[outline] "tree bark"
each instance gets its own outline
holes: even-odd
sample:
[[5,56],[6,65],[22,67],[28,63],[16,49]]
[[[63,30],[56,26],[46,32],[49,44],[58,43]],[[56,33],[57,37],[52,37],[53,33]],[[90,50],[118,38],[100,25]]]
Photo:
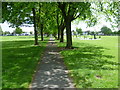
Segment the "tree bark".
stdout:
[[43,38],[43,24],[41,24],[41,41],[45,40]]
[[57,40],[60,40],[60,30],[58,26],[58,36]]
[[73,15],[75,15],[70,13],[71,9],[70,5],[69,4],[69,9],[67,6],[68,10],[67,14],[65,9],[67,4],[66,3],[62,3],[58,2],[58,7],[61,9],[63,17],[64,17],[66,28],[66,37],[67,39],[66,48],[70,49],[73,48],[72,45],[72,37],[71,26],[71,22],[73,18],[73,16]]
[[60,33],[59,22],[58,11],[57,13],[57,17],[56,21],[57,19],[57,24],[58,32],[58,36],[57,40],[60,40]]
[[64,42],[64,30],[65,29],[61,30],[61,34],[59,35],[61,35],[60,42]]
[[38,38],[36,26],[36,19],[35,8],[32,8],[33,14],[33,19],[34,27],[34,31],[35,43],[34,45],[38,45]]
[[66,37],[67,39],[66,48],[70,49],[73,48],[72,45],[72,38],[71,25],[71,18],[70,20],[69,15],[67,19],[67,17],[65,18],[66,28]]
[[57,40],[57,38],[56,33],[51,34],[53,35],[56,40]]
[[60,42],[64,42],[64,34],[65,24],[63,23],[60,27],[60,32],[61,30],[60,35]]
[[94,34],[94,39],[96,39],[96,34]]

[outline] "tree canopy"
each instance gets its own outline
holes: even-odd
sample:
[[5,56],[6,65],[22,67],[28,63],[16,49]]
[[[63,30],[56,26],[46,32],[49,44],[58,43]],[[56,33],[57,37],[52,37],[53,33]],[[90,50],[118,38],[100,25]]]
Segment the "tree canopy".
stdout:
[[[5,21],[9,22],[11,27],[28,26],[34,26],[35,44],[36,46],[38,43],[38,31],[40,31],[41,36],[41,40],[43,40],[43,34],[47,34],[48,36],[51,34],[57,39],[63,42],[64,29],[66,28],[66,48],[73,48],[72,45],[72,40],[71,23],[72,21],[77,19],[78,18],[80,20],[86,20],[87,23],[89,27],[94,26],[97,22],[97,15],[103,12],[110,21],[110,17],[107,16],[113,16],[116,21],[117,22],[118,22],[117,18],[118,12],[118,3],[116,2],[94,2],[96,3],[90,2],[3,2],[2,5],[2,21],[5,22]],[[92,7],[92,5],[94,5],[97,7]],[[107,6],[108,8],[105,7]],[[58,38],[57,36],[58,33]]]
[[112,30],[106,26],[104,26],[101,28],[101,32],[105,34],[106,35],[110,35],[112,32]]
[[80,28],[76,28],[76,32],[79,34],[82,34],[82,29]]
[[22,32],[22,29],[19,27],[17,27],[14,32],[14,33],[19,34],[23,33]]

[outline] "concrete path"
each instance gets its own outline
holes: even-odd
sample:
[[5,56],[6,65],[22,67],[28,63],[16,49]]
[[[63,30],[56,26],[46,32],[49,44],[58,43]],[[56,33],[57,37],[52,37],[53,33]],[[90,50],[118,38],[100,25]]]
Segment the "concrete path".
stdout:
[[37,71],[35,76],[30,87],[31,88],[74,88],[74,84],[73,86],[71,79],[68,76],[68,71],[63,63],[62,57],[60,56],[59,51],[56,45],[55,44],[54,40],[50,40],[47,45],[46,50],[41,61],[39,65],[38,71]]

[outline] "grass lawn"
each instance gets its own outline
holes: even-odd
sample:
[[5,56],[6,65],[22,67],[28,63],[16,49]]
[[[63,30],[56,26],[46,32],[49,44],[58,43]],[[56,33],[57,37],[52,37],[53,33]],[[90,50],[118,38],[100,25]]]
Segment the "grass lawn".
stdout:
[[3,36],[2,39],[2,87],[5,88],[28,88],[30,83],[31,83],[32,77],[35,71],[37,63],[38,63],[43,52],[46,46],[46,45],[48,38],[45,38],[45,41],[39,41],[40,46],[34,46],[34,37],[32,36]]
[[[64,60],[64,61],[66,65],[70,71],[70,76],[72,77],[75,84],[77,88],[118,88],[118,64],[119,66],[118,61],[118,37],[116,36],[102,36],[101,40],[81,40],[78,38],[73,38],[73,46],[77,48],[69,50],[65,50],[61,51],[62,56],[63,54]],[[65,47],[65,43],[58,43],[58,46],[61,47]]]

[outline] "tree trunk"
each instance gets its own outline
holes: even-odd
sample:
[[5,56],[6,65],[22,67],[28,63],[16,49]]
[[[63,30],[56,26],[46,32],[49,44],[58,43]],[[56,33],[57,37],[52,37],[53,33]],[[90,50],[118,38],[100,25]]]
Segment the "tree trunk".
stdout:
[[60,30],[58,26],[58,36],[57,40],[60,40]]
[[57,41],[57,38],[56,33],[53,33],[52,36],[54,36],[54,37]]
[[70,18],[65,18],[66,28],[66,37],[67,39],[66,48],[70,49],[73,48],[72,45],[72,37],[71,26],[71,22]]
[[61,30],[60,35],[60,42],[64,42],[64,34],[65,24],[63,23],[60,27],[60,32]]
[[41,41],[45,40],[43,38],[43,24],[41,24]]
[[36,19],[35,8],[32,8],[33,14],[33,19],[34,27],[34,31],[35,43],[34,45],[38,45],[38,37],[36,27]]
[[49,33],[45,33],[47,34],[47,38],[48,37],[51,35]]
[[96,39],[96,34],[94,34],[94,39]]
[[57,13],[57,17],[56,21],[57,19],[57,24],[58,32],[58,36],[57,40],[60,40],[60,33],[59,22],[58,11]]
[[60,42],[64,42],[64,29],[61,29],[61,33],[60,36],[61,34],[60,41]]

